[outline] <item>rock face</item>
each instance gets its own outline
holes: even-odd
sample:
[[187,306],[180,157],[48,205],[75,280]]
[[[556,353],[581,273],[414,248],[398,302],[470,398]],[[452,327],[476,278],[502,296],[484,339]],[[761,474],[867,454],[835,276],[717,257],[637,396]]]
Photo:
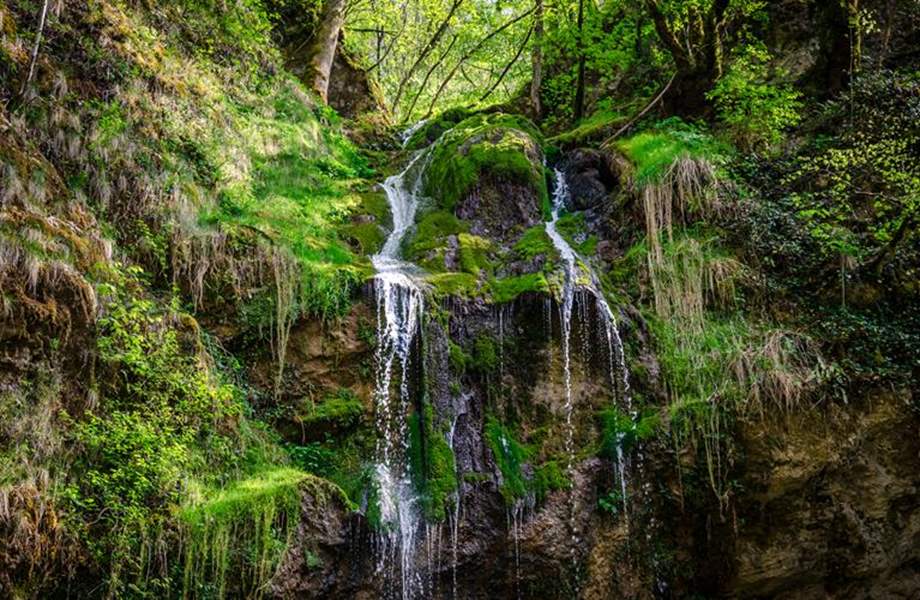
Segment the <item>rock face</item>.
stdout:
[[605,152],[593,149],[581,148],[568,153],[559,166],[566,176],[570,191],[573,208],[577,210],[584,210],[599,207],[620,184],[618,171],[612,156]]
[[380,90],[374,81],[370,79],[365,71],[357,66],[344,48],[341,39],[336,53],[331,72],[328,93],[329,104],[341,115],[346,118],[353,119],[363,114],[382,110],[383,104]]
[[[571,341],[572,430],[566,425],[565,384],[558,309],[539,295],[527,295],[510,306],[494,307],[475,301],[451,304],[447,325],[431,320],[425,331],[426,355],[411,362],[426,375],[409,374],[414,379],[426,380],[427,395],[440,430],[450,431],[459,487],[457,499],[448,502],[446,521],[429,525],[419,535],[412,561],[420,582],[416,597],[451,598],[568,598],[580,584],[571,566],[583,563],[599,543],[606,548],[620,548],[623,534],[607,539],[600,534],[617,525],[596,509],[599,496],[614,487],[612,462],[584,451],[598,438],[597,414],[615,401],[608,381],[606,349],[593,322],[593,304],[585,298],[584,315],[574,326]],[[339,507],[317,514],[314,500],[305,495],[301,528],[274,580],[274,593],[282,598],[361,597],[373,598],[400,595],[391,578],[375,573],[375,565],[394,568],[380,552],[366,514],[349,514]],[[501,445],[528,448],[522,464],[509,471]],[[567,437],[579,451],[572,455],[572,471],[567,470]],[[457,369],[456,348],[468,355],[466,367]]]
[[[401,573],[411,572],[409,598],[521,599],[718,597],[795,598],[916,598],[920,583],[920,419],[912,391],[865,393],[846,404],[825,403],[818,411],[745,421],[717,436],[731,493],[719,498],[713,493],[710,446],[679,441],[667,434],[642,437],[617,418],[636,407],[667,406],[661,367],[652,346],[651,327],[637,308],[618,309],[619,330],[629,348],[631,405],[613,382],[612,361],[592,296],[576,292],[572,314],[568,370],[558,295],[543,287],[518,293],[509,302],[465,293],[432,294],[404,376],[412,390],[406,414],[430,415],[427,427],[417,425],[425,474],[410,470],[417,495],[414,509],[427,514],[402,542],[406,555],[385,546],[374,515],[374,491],[365,483],[356,511],[304,496],[302,522],[271,587],[278,598],[402,598]],[[517,181],[477,168],[471,181],[456,177],[453,167],[468,168],[479,144],[502,145],[508,130],[487,128],[461,137],[453,150],[462,158],[441,167],[442,185],[455,187],[455,200],[420,217],[413,245],[429,230],[444,249],[422,238],[444,268],[497,287],[497,272],[516,264],[528,278],[544,268],[544,262],[503,262],[497,256],[518,246],[526,228],[539,229],[538,188],[526,173]],[[356,437],[374,440],[371,341],[358,339],[373,325],[373,293],[364,305],[335,327],[297,327],[291,335],[291,390],[317,381],[322,388],[347,387],[360,397],[366,412]],[[613,230],[629,217],[613,218],[624,177],[613,156],[585,150],[573,152],[560,164],[572,186],[573,204],[591,234],[600,238],[596,252],[619,253],[623,242]],[[442,436],[451,452],[450,472],[435,472],[431,436]],[[525,145],[515,150],[528,170],[537,162]],[[365,443],[357,459],[369,466],[377,450]],[[436,496],[424,482],[429,478],[450,484]],[[660,420],[677,418],[661,408]]]
[[908,408],[912,391],[873,393],[853,407],[831,409],[831,418],[804,417],[768,428],[748,427],[743,436],[748,459],[745,468],[745,495],[739,512],[740,526],[735,553],[736,571],[727,588],[740,597],[825,598],[916,598],[920,587],[920,443],[920,423]]

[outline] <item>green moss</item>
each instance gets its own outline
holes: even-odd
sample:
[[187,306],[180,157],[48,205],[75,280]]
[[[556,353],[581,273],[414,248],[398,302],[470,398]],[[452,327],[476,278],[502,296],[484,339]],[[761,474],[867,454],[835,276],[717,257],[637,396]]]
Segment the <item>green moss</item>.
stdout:
[[385,193],[381,192],[364,192],[357,195],[360,199],[359,209],[354,212],[373,216],[380,225],[389,222],[391,217],[389,204]]
[[550,238],[545,229],[545,225],[541,223],[526,230],[519,240],[515,243],[514,250],[523,260],[529,260],[537,256],[542,255],[550,257],[555,257],[557,252]]
[[610,109],[602,109],[581,120],[573,129],[566,131],[548,139],[548,142],[561,145],[579,143],[589,140],[594,140],[614,133],[613,128],[621,125],[629,116],[618,110]]
[[484,269],[487,273],[493,271],[489,258],[490,253],[493,249],[493,245],[491,241],[481,237],[465,233],[461,233],[458,237],[459,247],[459,259],[462,270],[468,273],[478,276]]
[[626,155],[636,167],[636,179],[640,184],[656,182],[664,175],[675,161],[682,156],[689,156],[697,158],[707,158],[716,163],[722,162],[723,157],[729,153],[729,149],[695,126],[687,124],[677,118],[672,118],[659,123],[653,128],[617,142],[616,147]]
[[406,257],[429,271],[438,272],[444,272],[444,256],[447,246],[447,238],[452,235],[457,235],[464,232],[468,229],[468,225],[460,220],[450,212],[441,210],[433,210],[422,215],[406,243]]
[[559,218],[557,222],[557,230],[580,256],[589,257],[595,253],[598,240],[596,236],[587,234],[584,218],[584,214],[580,212],[566,214]]
[[510,302],[522,294],[530,292],[548,292],[550,288],[544,273],[530,273],[523,275],[492,280],[489,285],[491,294],[491,298],[494,303],[500,304]]
[[432,286],[436,294],[442,296],[453,296],[461,298],[474,298],[480,294],[481,287],[476,276],[468,273],[440,273],[427,276],[425,280],[428,284]]
[[357,246],[357,251],[363,255],[370,255],[378,252],[385,242],[386,238],[386,234],[382,228],[375,222],[363,222],[359,223],[352,223],[343,227],[343,232],[346,237],[354,242]]
[[475,109],[462,106],[456,106],[448,109],[429,119],[407,140],[405,145],[408,150],[417,150],[422,148],[437,140],[443,133],[451,129],[461,122],[475,114]]
[[340,428],[347,428],[356,425],[364,412],[364,407],[361,401],[349,390],[343,388],[333,395],[327,396],[319,403],[314,405],[311,411],[301,417],[303,424],[307,426],[321,424],[330,424]]
[[526,185],[530,185],[542,200],[548,197],[543,169],[539,162],[539,134],[531,124],[519,118],[501,114],[479,115],[466,119],[442,137],[433,151],[433,155],[425,175],[425,193],[435,199],[440,209],[451,210],[465,196],[473,185],[485,177],[491,176]]
[[485,437],[493,454],[502,476],[500,491],[507,504],[513,504],[517,500],[526,496],[530,489],[529,483],[524,476],[523,467],[529,457],[529,451],[527,447],[517,441],[509,429],[494,417],[490,416],[486,421],[485,430]]
[[421,410],[412,414],[409,420],[409,446],[410,466],[416,487],[420,495],[423,514],[429,521],[441,521],[445,519],[447,508],[457,487],[456,469],[454,455],[447,442],[445,433],[435,426],[433,406],[426,403]]

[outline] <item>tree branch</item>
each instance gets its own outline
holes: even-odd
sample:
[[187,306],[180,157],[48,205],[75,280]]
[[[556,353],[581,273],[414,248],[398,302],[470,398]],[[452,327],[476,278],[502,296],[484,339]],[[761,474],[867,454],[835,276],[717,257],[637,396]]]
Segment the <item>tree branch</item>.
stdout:
[[535,7],[531,7],[530,9],[511,19],[484,37],[464,55],[459,60],[440,85],[428,108],[424,118],[430,117],[438,100],[446,87],[456,74],[463,64],[479,50],[489,41],[497,35],[534,12]]
[[405,123],[408,118],[410,117],[434,70],[443,62],[458,39],[458,35],[455,34],[447,48],[433,65],[428,70],[425,75],[417,93],[414,98],[410,106],[401,120],[401,123]]
[[534,30],[532,25],[514,57],[512,59],[504,68],[495,82],[479,100],[481,102],[488,98],[501,82],[513,66],[518,60],[522,54]]
[[44,0],[42,8],[38,27],[31,55],[27,77],[21,88],[20,95],[24,95],[33,77],[45,26],[50,0]]
[[645,4],[653,20],[659,38],[666,47],[680,70],[688,71],[693,69],[693,63],[692,59],[684,48],[671,28],[665,15],[662,11],[660,6],[658,0],[646,0]]
[[398,105],[406,86],[407,82],[418,67],[438,44],[442,35],[446,30],[455,12],[464,0],[454,0],[446,16],[442,21],[433,35],[417,57],[412,66],[408,69],[398,85],[397,92],[392,103],[394,110]]
[[677,73],[675,73],[661,91],[643,110],[616,132],[605,140],[600,146],[605,147],[630,128],[640,119],[652,109],[666,94],[675,80]]

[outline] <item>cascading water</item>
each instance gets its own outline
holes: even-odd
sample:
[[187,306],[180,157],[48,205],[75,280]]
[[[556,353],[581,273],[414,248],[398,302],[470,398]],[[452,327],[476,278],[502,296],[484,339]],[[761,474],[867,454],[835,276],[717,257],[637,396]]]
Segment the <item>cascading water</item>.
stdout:
[[[552,219],[546,223],[546,231],[563,261],[564,273],[560,319],[562,329],[563,365],[565,382],[565,414],[567,430],[566,449],[571,468],[574,450],[572,415],[573,407],[571,380],[571,345],[572,313],[577,290],[579,286],[593,296],[607,343],[609,373],[611,385],[624,400],[630,410],[628,375],[623,352],[623,347],[614,315],[602,292],[596,275],[586,267],[588,277],[584,284],[579,285],[577,263],[580,257],[557,230],[557,223],[569,197],[569,189],[563,172],[555,168],[555,185],[552,210]],[[617,468],[625,507],[627,482],[625,458],[618,444]],[[616,375],[617,369],[621,375],[619,379]]]
[[[405,182],[418,161],[428,154],[424,152],[415,157],[402,173],[389,178],[382,184],[391,209],[393,228],[380,252],[371,258],[376,271],[374,283],[377,303],[377,364],[374,396],[378,434],[375,479],[381,530],[378,540],[380,547],[378,570],[398,569],[400,576],[399,596],[405,600],[412,598],[418,583],[414,567],[415,544],[421,521],[407,463],[407,418],[410,409],[409,386],[409,367],[412,343],[419,332],[424,306],[424,294],[413,278],[414,266],[398,259],[400,245],[405,234],[414,223],[422,177],[416,178],[411,188]],[[392,391],[394,370],[399,367],[398,389]]]

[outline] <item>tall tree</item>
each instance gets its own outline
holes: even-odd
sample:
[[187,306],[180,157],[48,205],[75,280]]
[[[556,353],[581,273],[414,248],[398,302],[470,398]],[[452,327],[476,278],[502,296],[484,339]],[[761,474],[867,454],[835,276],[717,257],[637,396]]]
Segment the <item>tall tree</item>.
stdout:
[[309,78],[313,89],[325,103],[328,99],[328,92],[330,76],[342,27],[344,22],[347,0],[326,0],[320,22],[312,41],[309,53]]
[[584,0],[579,0],[578,4],[577,23],[577,32],[578,38],[577,42],[578,62],[577,77],[573,111],[574,120],[578,122],[584,115],[586,53],[584,39]]
[[530,99],[534,118],[539,120],[542,115],[542,109],[540,96],[541,92],[543,72],[543,51],[544,29],[544,15],[543,0],[536,0],[535,5],[533,30],[532,61],[532,74],[530,90]]
[[[679,20],[672,21],[666,13],[659,0],[645,0],[645,5],[653,21],[659,40],[670,54],[677,69],[670,96],[666,101],[676,114],[700,114],[707,110],[706,94],[722,74],[724,55],[723,45],[730,0],[713,0],[701,3],[686,3]],[[683,35],[683,40],[677,35],[679,30]]]

